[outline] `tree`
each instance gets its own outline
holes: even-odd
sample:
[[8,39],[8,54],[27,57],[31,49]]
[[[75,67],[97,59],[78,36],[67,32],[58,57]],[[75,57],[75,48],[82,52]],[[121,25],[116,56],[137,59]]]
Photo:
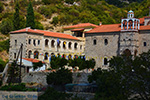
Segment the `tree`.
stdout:
[[2,34],[7,35],[9,32],[13,30],[13,24],[12,20],[7,18],[7,19],[2,20],[1,24],[0,25],[0,30]]
[[53,19],[51,23],[55,26],[58,24],[58,17],[53,17]]
[[44,94],[38,97],[38,100],[70,100],[68,99],[72,96],[71,95],[64,93],[59,92],[54,89],[50,87],[48,87]]
[[[143,53],[139,56],[134,59],[132,59],[132,56],[127,56],[125,55],[114,57],[109,61],[110,63],[110,65],[108,69],[106,70],[99,69],[96,71],[92,72],[92,74],[93,75],[89,76],[89,82],[96,81],[97,85],[98,85],[98,89],[95,96],[95,100],[99,100],[97,99],[101,98],[101,100],[127,100],[132,97],[132,99],[137,98],[144,100],[148,100],[150,99],[149,95],[150,95],[150,57],[150,51],[146,52],[148,53]],[[133,95],[137,94],[140,96],[135,96]]]
[[1,14],[4,9],[4,7],[1,1],[0,3],[0,12]]
[[33,68],[34,70],[38,68],[43,66],[43,65],[42,61],[38,61],[40,62],[33,63]]
[[47,82],[48,84],[59,85],[63,85],[63,86],[68,83],[72,83],[72,72],[71,72],[67,69],[62,68],[58,70],[58,71],[50,73],[47,75]]
[[3,72],[3,70],[5,67],[6,63],[1,59],[0,60],[0,72]]
[[26,23],[26,27],[30,27],[34,29],[35,27],[35,22],[34,13],[31,1],[30,0],[27,10]]
[[20,22],[19,9],[19,4],[20,3],[16,2],[15,9],[14,17],[13,18],[13,22],[14,30],[16,30],[20,29]]
[[52,56],[51,59],[51,63],[50,61],[51,68],[56,69],[64,67],[65,64],[66,66],[68,62],[67,59],[63,58],[57,57]]

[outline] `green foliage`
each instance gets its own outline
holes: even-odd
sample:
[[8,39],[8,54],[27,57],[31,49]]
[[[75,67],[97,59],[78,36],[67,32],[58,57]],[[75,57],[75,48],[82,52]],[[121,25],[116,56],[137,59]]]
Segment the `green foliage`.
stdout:
[[35,27],[35,22],[34,13],[31,1],[30,0],[27,10],[26,23],[26,27],[31,27],[33,30]]
[[48,84],[59,85],[64,85],[68,83],[72,83],[72,79],[73,81],[72,76],[72,72],[71,72],[67,69],[62,68],[58,70],[58,71],[50,73],[47,75],[47,82]]
[[6,50],[8,53],[9,49],[9,38],[8,40],[2,41],[0,43],[0,52]]
[[20,3],[16,2],[15,9],[14,17],[13,18],[13,22],[14,30],[19,30],[20,28],[20,22],[19,9],[19,4]]
[[[150,51],[149,51],[145,53],[143,53],[137,57],[136,56],[134,60],[133,61],[132,56],[125,56],[125,55],[114,57],[110,60],[110,64],[109,69],[105,70],[99,69],[97,71],[93,71],[91,77],[90,75],[88,79],[90,83],[91,82],[96,81],[97,85],[98,85],[98,89],[95,96],[95,100],[99,100],[100,97],[101,99],[102,100],[129,100],[127,99],[131,97],[130,96],[135,94],[139,94],[140,99],[144,100],[148,100],[150,99],[149,97],[150,83],[149,85],[150,79]],[[137,97],[133,97],[132,99],[136,98]]]
[[61,2],[61,0],[42,0],[43,3],[47,5],[50,4],[57,4]]
[[9,32],[13,30],[13,24],[12,20],[7,18],[7,19],[2,20],[1,24],[0,25],[0,30],[2,34],[7,35]]
[[75,60],[70,59],[69,62],[69,66],[72,66],[74,68],[76,66],[80,67],[79,68],[79,70],[87,69],[92,68],[94,68],[95,64],[95,60],[94,59],[86,60],[78,58],[73,59]]
[[37,89],[31,88],[27,88],[25,87],[25,83],[20,83],[22,84],[12,85],[6,85],[1,87],[0,90],[13,91],[37,91]]
[[48,87],[48,88],[43,95],[42,95],[37,99],[42,100],[69,100],[69,99],[71,95],[64,93],[59,92],[50,87]]
[[1,1],[0,3],[0,12],[1,14],[4,9],[4,7]]
[[66,3],[73,4],[75,0],[65,0]]
[[42,6],[37,10],[41,13],[39,14],[43,14],[46,18],[51,18],[52,12],[51,7],[49,6]]
[[68,61],[64,58],[56,57],[52,56],[51,59],[51,60],[50,64],[52,69],[56,69],[64,67],[64,65],[67,65]]
[[15,62],[16,61],[12,62],[10,66],[8,68],[8,81],[7,79],[8,83],[10,83],[15,82],[17,77],[19,76],[19,69]]
[[[4,68],[5,68],[6,62],[4,62],[1,58],[0,60],[0,72],[3,72]],[[1,86],[1,85],[0,84],[0,86]]]
[[40,62],[33,63],[33,68],[34,70],[38,68],[43,66],[43,65],[42,61],[38,61]]
[[53,19],[51,23],[55,26],[58,24],[58,17],[53,17]]
[[35,21],[35,29],[39,29],[43,30],[44,28],[44,27],[39,21]]
[[43,19],[43,16],[39,13],[35,11],[34,13],[35,19],[35,20],[39,21],[39,20]]

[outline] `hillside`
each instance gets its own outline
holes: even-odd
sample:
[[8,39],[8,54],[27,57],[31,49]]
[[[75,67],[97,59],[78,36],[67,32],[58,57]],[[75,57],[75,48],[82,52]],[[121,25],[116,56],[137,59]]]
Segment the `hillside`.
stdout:
[[[98,25],[101,21],[102,23],[103,24],[109,24],[120,23],[121,19],[121,18],[126,17],[127,13],[129,10],[133,10],[135,13],[135,17],[139,18],[145,16],[147,16],[149,13],[150,1],[148,0],[31,0],[34,10],[35,20],[36,24],[36,28],[58,32],[63,32],[62,27],[69,25],[80,23],[85,23],[89,22],[90,23],[96,24]],[[0,27],[0,31],[4,34],[9,34],[7,33],[13,30],[13,17],[15,10],[14,11],[15,5],[15,1],[17,0],[0,0],[0,22],[1,20]],[[27,10],[29,0],[18,0],[19,2],[20,16],[20,20],[21,24],[20,28],[24,28],[25,27]],[[6,50],[1,50],[5,52],[6,55]],[[5,59],[7,58],[4,58],[0,57],[0,58]],[[0,40],[3,41],[3,40],[4,39]]]

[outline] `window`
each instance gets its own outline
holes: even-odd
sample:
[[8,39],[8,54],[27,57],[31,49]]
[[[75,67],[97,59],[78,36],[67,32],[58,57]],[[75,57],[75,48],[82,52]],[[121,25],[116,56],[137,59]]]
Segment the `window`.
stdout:
[[74,46],[75,49],[77,49],[77,43],[75,43]]
[[108,63],[108,62],[107,58],[104,58],[104,65],[107,65]]
[[48,53],[46,52],[44,56],[44,59],[47,60],[48,60]]
[[33,45],[36,46],[36,40],[33,40]]
[[104,41],[105,46],[106,45],[108,44],[108,40],[106,38]]
[[14,60],[16,57],[16,53],[14,53]]
[[60,47],[61,41],[60,41],[58,42],[57,43],[57,47],[60,48],[61,46]]
[[66,49],[66,42],[64,40],[63,44],[63,48]]
[[38,40],[38,45],[40,45],[40,40]]
[[48,44],[49,40],[47,38],[45,41],[45,47],[48,47]]
[[71,47],[72,43],[70,42],[69,41],[68,48],[71,49]]
[[95,38],[93,41],[93,45],[96,45],[97,42]]
[[82,45],[80,45],[80,50],[82,50]]
[[40,52],[36,51],[34,53],[34,58],[37,58],[38,60],[39,53]]
[[15,47],[17,44],[17,40],[15,40]]
[[32,51],[29,51],[28,54],[28,58],[31,58]]
[[51,47],[55,47],[54,46],[55,41],[53,39],[51,42]]
[[28,44],[31,44],[31,39],[29,39],[28,42]]
[[147,46],[147,43],[145,42],[142,43],[144,44],[142,45]]

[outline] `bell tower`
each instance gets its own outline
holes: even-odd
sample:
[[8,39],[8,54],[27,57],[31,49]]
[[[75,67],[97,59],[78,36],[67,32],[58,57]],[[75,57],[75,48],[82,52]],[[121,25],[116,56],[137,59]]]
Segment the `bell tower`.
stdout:
[[130,10],[127,15],[127,18],[122,19],[121,22],[121,31],[138,31],[136,30],[140,29],[140,20],[135,18],[134,17],[134,12],[131,10]]
[[119,43],[120,45],[120,49],[119,47],[120,54],[122,54],[126,52],[126,51],[131,52],[128,54],[134,55],[136,56],[138,52],[137,50],[138,50],[139,45],[138,41],[139,43],[138,36],[139,35],[138,31],[140,28],[140,20],[136,18],[134,18],[134,12],[131,10],[130,10],[127,15],[127,18],[125,18],[121,19],[121,26],[120,39]]

